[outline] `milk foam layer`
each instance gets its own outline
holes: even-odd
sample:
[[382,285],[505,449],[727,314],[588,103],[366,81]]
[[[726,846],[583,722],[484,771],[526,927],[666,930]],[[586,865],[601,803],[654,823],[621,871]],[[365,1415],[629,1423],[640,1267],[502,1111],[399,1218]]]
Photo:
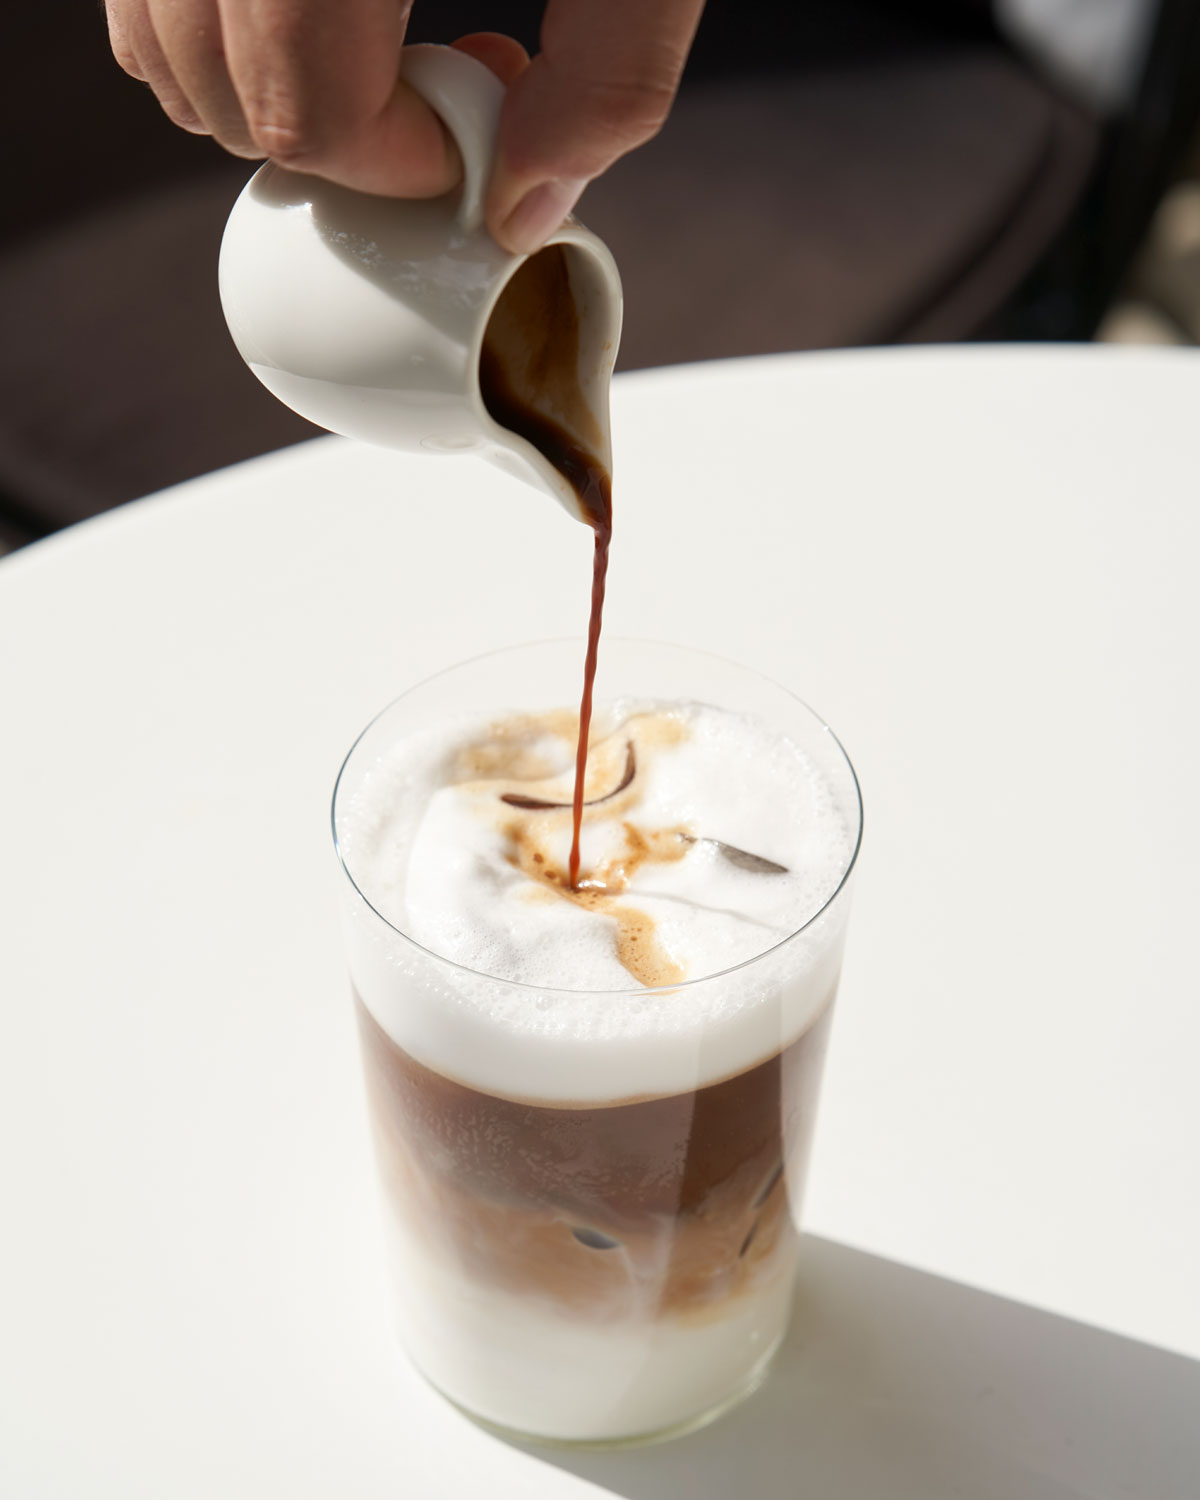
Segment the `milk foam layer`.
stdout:
[[356,833],[355,868],[361,888],[381,914],[427,949],[468,968],[521,984],[580,990],[625,990],[686,981],[731,968],[772,947],[804,924],[832,894],[848,862],[848,833],[814,768],[790,743],[760,722],[701,704],[613,705],[598,726],[589,753],[579,895],[568,894],[565,873],[570,842],[575,726],[566,713],[456,728],[398,746],[378,772],[371,810]]
[[508,1097],[586,1103],[684,1091],[750,1067],[794,1039],[822,1012],[836,985],[845,903],[826,908],[852,860],[854,835],[821,771],[791,741],[757,719],[692,702],[626,701],[598,710],[590,748],[580,891],[566,888],[576,718],[569,712],[456,721],[406,734],[361,767],[339,796],[339,844],[347,868],[374,913],[352,899],[346,932],[353,976],[362,999],[395,1042],[427,1065],[464,1082]]

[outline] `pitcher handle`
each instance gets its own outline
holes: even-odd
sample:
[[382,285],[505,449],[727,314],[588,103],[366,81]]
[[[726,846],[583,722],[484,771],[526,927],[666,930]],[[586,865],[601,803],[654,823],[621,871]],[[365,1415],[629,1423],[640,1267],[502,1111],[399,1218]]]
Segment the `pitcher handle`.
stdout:
[[490,174],[501,107],[506,93],[503,84],[482,62],[452,47],[419,43],[402,49],[401,77],[429,104],[445,125],[457,145],[463,161],[464,179],[457,221],[464,234],[474,234],[484,221],[484,196]]

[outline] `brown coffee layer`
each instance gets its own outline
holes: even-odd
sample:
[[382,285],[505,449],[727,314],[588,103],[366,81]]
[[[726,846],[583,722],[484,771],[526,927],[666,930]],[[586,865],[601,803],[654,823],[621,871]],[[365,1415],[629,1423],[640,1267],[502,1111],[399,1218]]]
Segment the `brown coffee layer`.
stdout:
[[794,1210],[801,1192],[829,1017],[829,1007],[800,1039],[748,1071],[696,1091],[632,1103],[564,1108],[504,1100],[466,1086],[421,1065],[392,1041],[358,999],[371,1113],[386,1192],[406,1231],[441,1265],[510,1292],[538,1295],[583,1316],[705,1315],[795,1254]]

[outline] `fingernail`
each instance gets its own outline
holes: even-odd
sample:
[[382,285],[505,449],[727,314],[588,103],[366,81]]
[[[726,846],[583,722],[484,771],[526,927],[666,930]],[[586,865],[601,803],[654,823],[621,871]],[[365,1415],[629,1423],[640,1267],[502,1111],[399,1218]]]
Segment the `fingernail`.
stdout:
[[530,190],[506,219],[501,229],[501,239],[508,249],[519,254],[531,254],[542,247],[548,238],[558,229],[581,195],[587,180],[565,179],[552,179]]

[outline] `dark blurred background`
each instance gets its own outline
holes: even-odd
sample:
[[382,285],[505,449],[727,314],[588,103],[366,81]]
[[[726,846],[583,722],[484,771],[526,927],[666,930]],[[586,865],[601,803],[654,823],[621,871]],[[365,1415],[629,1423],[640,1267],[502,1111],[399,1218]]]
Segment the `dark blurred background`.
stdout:
[[[1200,107],[1200,0],[890,0],[709,0],[676,108],[661,136],[588,188],[579,213],[614,249],[628,296],[620,369],[781,350],[977,339],[1091,339],[1103,324],[1114,336],[1177,341],[1200,338],[1200,183],[1194,144]],[[216,255],[227,210],[252,168],[168,124],[147,88],[126,77],[110,58],[102,6],[74,0],[37,0],[6,15],[9,67],[1,111],[7,150],[0,242],[0,545],[17,545],[136,496],[308,436],[315,430],[264,392],[241,364],[226,334],[216,294]],[[541,4],[518,0],[416,0],[409,39],[447,41],[475,29],[507,30],[536,51]],[[1162,271],[1172,244],[1187,265]]]

